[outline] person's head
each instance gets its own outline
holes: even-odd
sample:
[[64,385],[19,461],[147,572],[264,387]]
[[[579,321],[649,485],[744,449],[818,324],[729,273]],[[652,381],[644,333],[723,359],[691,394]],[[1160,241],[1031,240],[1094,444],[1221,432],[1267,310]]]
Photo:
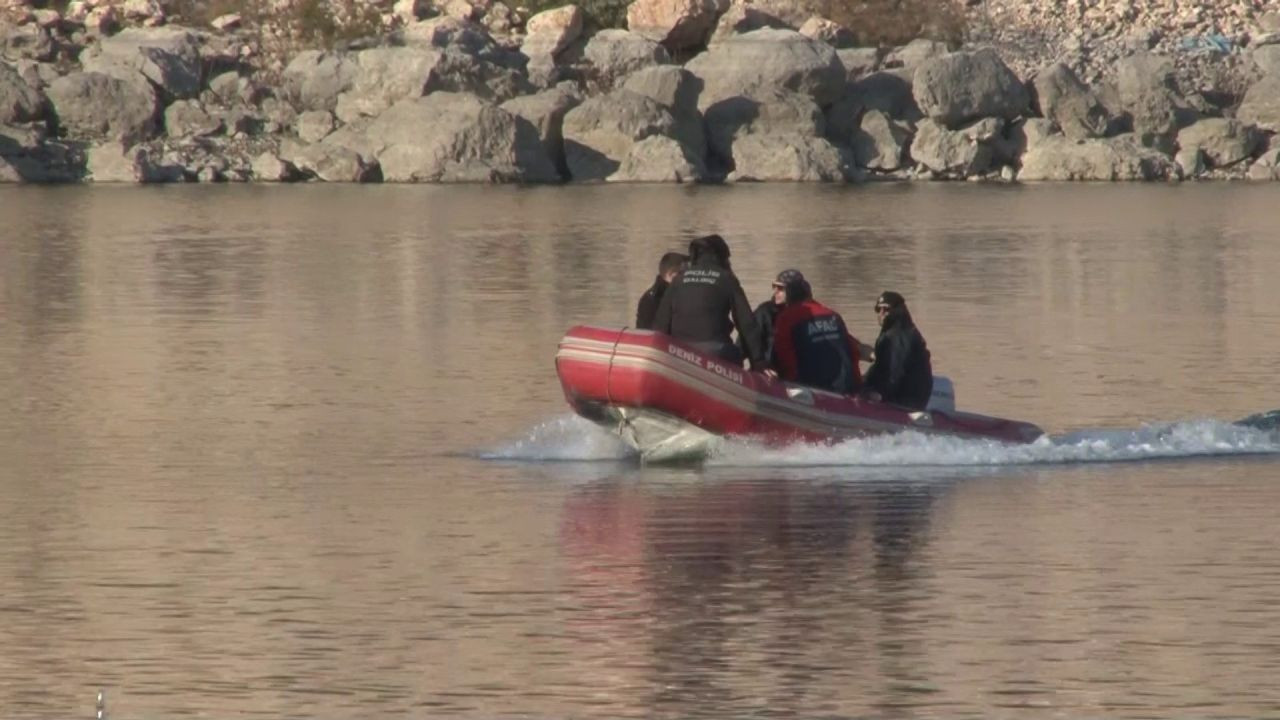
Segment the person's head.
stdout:
[[677,274],[683,270],[688,261],[688,256],[682,253],[674,252],[668,252],[662,256],[659,263],[658,274],[668,283],[672,281]]
[[[772,300],[777,305],[782,305],[788,302],[797,302],[807,298],[807,292],[808,284],[801,272],[794,269],[787,269],[778,274],[772,284],[773,295]],[[799,298],[794,300],[793,294]],[[805,297],[798,297],[798,295],[805,295]],[[795,286],[794,291],[791,286]]]
[[904,297],[899,293],[892,291],[883,291],[877,299],[874,306],[877,317],[882,327],[893,318],[904,316],[910,318]]
[[730,251],[726,241],[719,234],[711,234],[696,238],[689,244],[689,263],[696,263],[703,258],[710,257],[715,258],[716,262],[726,268],[730,268]]

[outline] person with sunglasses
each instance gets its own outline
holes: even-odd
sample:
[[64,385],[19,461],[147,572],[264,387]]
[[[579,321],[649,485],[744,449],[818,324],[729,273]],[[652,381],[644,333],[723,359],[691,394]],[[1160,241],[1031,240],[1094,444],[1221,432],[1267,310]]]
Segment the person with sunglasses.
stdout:
[[933,389],[933,377],[930,353],[925,340],[915,324],[902,295],[893,291],[884,291],[875,302],[875,309],[881,329],[874,346],[874,361],[866,373],[863,395],[871,400],[886,402],[914,409],[924,409],[928,403]]

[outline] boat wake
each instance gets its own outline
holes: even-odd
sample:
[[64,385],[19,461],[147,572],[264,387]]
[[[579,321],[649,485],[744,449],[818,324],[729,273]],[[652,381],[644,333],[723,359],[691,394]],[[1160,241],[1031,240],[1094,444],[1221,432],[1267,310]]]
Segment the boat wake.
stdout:
[[[729,467],[811,467],[834,466],[884,467],[966,467],[1128,462],[1144,460],[1280,454],[1280,433],[1271,428],[1206,419],[1144,426],[1136,429],[1097,429],[1042,438],[1028,445],[1010,445],[988,440],[974,440],[909,432],[829,443],[800,443],[773,447],[745,440],[725,439],[716,441],[702,460],[705,465]],[[536,462],[614,462],[635,460],[635,456],[618,437],[575,415],[566,415],[539,424],[520,439],[475,454],[485,460]]]

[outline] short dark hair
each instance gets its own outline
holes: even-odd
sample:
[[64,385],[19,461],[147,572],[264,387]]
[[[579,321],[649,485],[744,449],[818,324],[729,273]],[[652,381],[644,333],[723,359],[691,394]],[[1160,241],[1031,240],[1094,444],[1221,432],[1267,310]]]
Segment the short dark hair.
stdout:
[[688,256],[682,253],[676,252],[669,252],[663,255],[659,263],[658,271],[660,275],[664,275],[669,272],[679,270],[688,262]]

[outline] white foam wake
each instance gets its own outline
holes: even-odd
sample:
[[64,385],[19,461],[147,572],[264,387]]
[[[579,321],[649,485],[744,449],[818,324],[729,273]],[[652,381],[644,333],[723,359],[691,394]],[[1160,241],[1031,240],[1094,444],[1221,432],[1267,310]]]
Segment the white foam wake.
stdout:
[[[1136,429],[1090,430],[1043,438],[1029,445],[1008,445],[990,441],[926,435],[910,432],[823,444],[798,443],[772,447],[753,441],[727,439],[717,444],[705,461],[707,465],[733,467],[803,467],[838,466],[889,467],[900,466],[967,467],[1109,462],[1214,456],[1280,454],[1280,433],[1269,432],[1215,420],[1196,420],[1145,426]],[[541,423],[519,439],[476,454],[483,459],[526,461],[617,461],[632,457],[628,448],[613,434],[577,416],[566,415]]]
[[1092,430],[1045,438],[1026,445],[1009,445],[991,441],[927,435],[911,432],[852,440],[831,444],[797,444],[772,448],[749,442],[727,441],[707,460],[707,464],[735,466],[992,466],[1133,461],[1155,459],[1280,453],[1280,438],[1275,434],[1213,420],[1198,420],[1185,422],[1146,426],[1132,430]]
[[524,437],[497,447],[477,452],[479,458],[492,460],[549,461],[600,461],[621,460],[630,456],[630,450],[617,436],[576,415],[565,415],[539,424],[530,430]]

